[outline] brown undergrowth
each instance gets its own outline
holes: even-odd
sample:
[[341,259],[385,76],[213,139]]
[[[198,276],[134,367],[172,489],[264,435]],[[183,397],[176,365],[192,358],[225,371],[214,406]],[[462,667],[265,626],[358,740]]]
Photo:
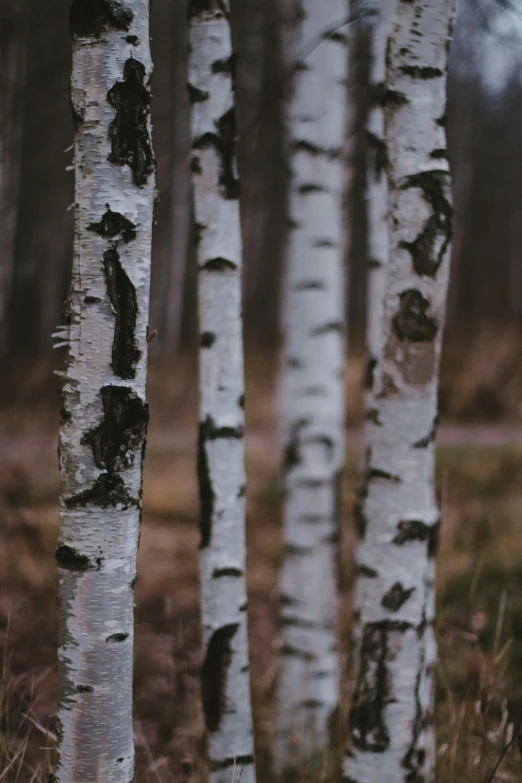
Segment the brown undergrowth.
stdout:
[[[438,783],[485,783],[505,744],[518,729],[522,711],[522,540],[519,529],[522,512],[522,448],[465,446],[439,449],[438,482],[443,512],[438,582],[438,633],[440,656],[437,687]],[[144,483],[144,512],[136,593],[135,736],[137,751],[137,783],[193,783],[204,779],[205,735],[199,696],[200,636],[198,605],[198,534],[195,468],[196,399],[193,384],[193,368],[187,360],[186,366],[150,375],[151,424]],[[20,418],[2,416],[0,425],[0,781],[46,782],[55,762],[56,658],[56,573],[54,554],[56,536],[58,479],[55,443],[57,397],[54,391],[54,408],[44,417],[36,407],[19,406]],[[273,376],[269,361],[248,368],[247,407],[249,613],[258,778],[261,783],[271,783],[270,758],[277,663],[277,576],[281,559],[280,504]],[[328,783],[335,780],[343,750],[338,739],[323,758],[297,762],[296,783]],[[346,685],[352,537],[349,519],[342,536],[342,626]],[[343,499],[348,516],[356,493],[358,456],[351,446]],[[522,765],[514,742],[494,780],[520,780]],[[342,706],[339,736],[344,735],[346,704]],[[355,388],[360,367],[349,381]],[[175,389],[168,398],[164,388]]]

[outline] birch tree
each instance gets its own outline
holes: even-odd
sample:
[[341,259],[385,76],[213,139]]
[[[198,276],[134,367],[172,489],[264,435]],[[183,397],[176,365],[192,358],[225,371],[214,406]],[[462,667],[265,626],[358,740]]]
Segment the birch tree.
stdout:
[[283,305],[282,434],[284,449],[284,557],[281,579],[281,645],[276,728],[276,761],[280,770],[293,764],[297,745],[308,754],[327,748],[329,726],[339,701],[339,658],[337,640],[337,571],[340,480],[344,459],[344,284],[341,227],[343,179],[342,151],[345,125],[348,3],[344,0],[319,3],[314,0],[302,0],[297,6],[298,27],[295,38],[295,51],[305,51],[303,45],[316,39],[318,44],[304,61],[297,64],[293,93],[288,108],[289,157],[290,161],[289,234]]
[[[368,234],[367,247],[368,262],[367,277],[367,347],[368,353],[367,384],[370,388],[373,383],[373,375],[381,347],[382,327],[386,270],[388,258],[388,186],[386,168],[386,150],[383,97],[386,92],[386,55],[392,20],[395,16],[398,0],[360,0],[354,4],[369,30],[370,50],[370,70],[369,79],[370,101],[366,127],[367,230]],[[367,397],[367,407],[372,408],[372,396],[369,390]]]
[[69,303],[70,323],[57,334],[68,344],[70,356],[63,393],[60,438],[60,521],[57,553],[59,580],[59,661],[58,760],[55,779],[61,783],[91,781],[128,783],[135,773],[132,722],[133,598],[141,507],[142,470],[148,414],[145,392],[152,217],[155,182],[149,111],[151,69],[148,0],[73,1],[70,16],[73,52],[71,96],[75,129],[74,157],[75,177],[75,231],[72,285]]
[[384,769],[389,782],[434,781],[433,679],[436,648],[434,633],[434,564],[440,516],[434,492],[434,443],[437,414],[437,383],[448,274],[452,211],[445,133],[445,91],[448,45],[455,0],[417,0],[401,4],[388,38],[386,89],[383,96],[386,132],[385,137],[389,198],[389,258],[385,284],[381,343],[374,373],[373,408],[368,411],[366,433],[367,459],[365,482],[357,519],[361,539],[356,556],[358,583],[356,594],[356,678],[350,717],[350,742],[344,770],[346,783],[368,783],[381,777]]
[[198,450],[201,542],[201,597],[204,657],[202,676],[202,697],[209,742],[210,783],[229,783],[234,778],[246,783],[255,782],[253,734],[250,697],[245,560],[244,385],[241,304],[241,240],[239,206],[239,185],[236,161],[236,123],[234,101],[234,58],[231,45],[229,5],[221,0],[195,0],[189,4],[189,95],[192,106],[192,155],[191,159],[198,240],[198,282],[200,337],[200,420]]

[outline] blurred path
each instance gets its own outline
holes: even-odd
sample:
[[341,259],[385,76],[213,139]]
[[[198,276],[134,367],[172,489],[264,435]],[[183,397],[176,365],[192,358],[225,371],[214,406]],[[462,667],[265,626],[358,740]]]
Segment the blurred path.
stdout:
[[[522,446],[522,425],[516,424],[495,425],[483,424],[462,425],[444,424],[439,427],[437,442],[439,446],[454,447],[475,446],[496,448],[506,446]],[[57,434],[40,434],[12,435],[0,433],[0,457],[7,458],[23,457],[27,455],[42,455],[57,454]],[[148,447],[155,452],[170,451],[195,451],[197,432],[187,428],[178,431],[158,430],[151,431],[148,440]],[[278,449],[278,439],[275,431],[254,429],[247,431],[247,448],[255,450],[262,449]],[[361,428],[349,428],[347,432],[348,447],[358,449],[361,441]]]

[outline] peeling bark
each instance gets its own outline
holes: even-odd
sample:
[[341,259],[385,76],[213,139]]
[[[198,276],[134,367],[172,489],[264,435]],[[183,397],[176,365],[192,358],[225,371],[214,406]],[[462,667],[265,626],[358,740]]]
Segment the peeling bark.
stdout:
[[73,1],[70,19],[73,42],[72,103],[75,120],[75,240],[69,324],[59,334],[69,346],[69,362],[63,393],[60,438],[60,526],[57,552],[60,608],[58,742],[57,782],[72,783],[81,780],[129,783],[135,770],[132,725],[133,593],[141,509],[142,470],[148,415],[145,393],[147,331],[154,176],[149,117],[151,64],[148,29],[148,4],[143,0]]
[[200,423],[198,449],[198,472],[200,499],[201,559],[201,578],[204,661],[202,675],[202,697],[209,742],[209,779],[211,783],[230,783],[233,768],[243,783],[255,783],[254,749],[248,665],[245,560],[244,392],[241,308],[241,240],[239,216],[239,184],[236,162],[236,141],[229,8],[212,9],[208,2],[199,0],[189,5],[190,32],[189,93],[192,99],[192,149],[197,152],[198,165],[192,167],[196,219],[199,239],[197,251],[200,334]]
[[[328,749],[330,724],[339,700],[339,661],[337,641],[337,542],[340,517],[339,476],[344,464],[344,392],[343,375],[345,338],[342,216],[343,170],[341,152],[344,140],[348,54],[344,27],[338,35],[326,34],[304,63],[296,64],[294,90],[288,101],[288,142],[290,162],[289,236],[283,299],[282,426],[285,495],[284,522],[285,555],[281,578],[281,642],[282,648],[278,683],[275,760],[279,771],[295,765],[299,751],[307,756]],[[348,2],[341,0],[319,3],[314,0],[302,0],[296,6],[295,52],[337,21],[348,16]]]
[[439,362],[448,278],[451,231],[450,179],[444,130],[440,122],[445,107],[448,46],[455,0],[403,0],[388,33],[384,110],[389,219],[387,228],[389,257],[382,285],[383,299],[373,373],[374,378],[365,428],[367,463],[360,504],[363,533],[356,554],[357,571],[355,645],[355,695],[349,720],[349,748],[344,767],[344,781],[366,782],[381,778],[384,769],[389,783],[429,783],[435,780],[433,712],[433,669],[436,653],[434,631],[434,563],[439,517],[434,488],[434,446]]

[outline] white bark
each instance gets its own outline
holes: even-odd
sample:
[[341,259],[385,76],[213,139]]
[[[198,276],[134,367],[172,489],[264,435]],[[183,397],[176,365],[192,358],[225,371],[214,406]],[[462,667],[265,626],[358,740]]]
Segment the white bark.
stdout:
[[275,762],[280,770],[295,763],[297,747],[307,756],[328,748],[330,723],[339,701],[339,660],[337,640],[337,570],[340,478],[344,462],[344,281],[342,251],[342,204],[343,182],[342,150],[344,138],[348,55],[346,24],[333,32],[331,27],[348,18],[348,3],[342,0],[319,3],[314,0],[302,0],[297,50],[313,39],[321,41],[296,71],[294,90],[288,110],[290,167],[289,241],[283,303],[282,433],[285,455],[284,557],[281,580],[281,651],[277,705]]
[[189,94],[192,105],[192,171],[198,236],[198,277],[200,336],[200,426],[198,450],[198,470],[201,506],[201,580],[204,659],[202,679],[202,696],[209,741],[210,783],[229,783],[233,779],[248,783],[255,782],[253,731],[250,699],[245,562],[244,382],[241,307],[241,239],[239,209],[239,185],[236,167],[236,129],[233,86],[233,66],[228,5],[196,2],[190,8]]
[[[398,0],[358,0],[358,10],[365,15],[364,20],[370,29],[370,72],[369,76],[370,102],[366,128],[367,162],[366,168],[367,186],[367,222],[368,240],[367,247],[368,259],[367,282],[367,325],[366,329],[368,354],[367,385],[372,385],[372,377],[381,348],[386,268],[388,257],[388,186],[386,170],[386,149],[383,100],[386,90],[386,53],[392,22],[396,13]],[[371,391],[366,399],[371,407]]]
[[438,371],[448,274],[452,210],[444,124],[448,41],[453,15],[453,0],[417,0],[402,4],[391,31],[388,48],[387,89],[384,97],[389,198],[389,260],[385,286],[382,346],[377,360],[373,402],[366,428],[367,458],[365,485],[358,518],[361,540],[356,556],[358,583],[356,594],[356,682],[350,718],[350,745],[344,771],[346,783],[370,783],[385,774],[388,782],[434,781],[433,680],[436,651],[434,632],[434,564],[439,518],[434,489],[434,442],[436,421]]
[[75,239],[70,324],[60,335],[69,341],[70,359],[64,388],[60,445],[61,488],[59,541],[56,555],[59,569],[60,626],[59,659],[60,683],[57,780],[61,783],[88,781],[130,783],[134,770],[132,719],[133,597],[141,506],[142,465],[148,416],[145,389],[154,174],[149,115],[151,62],[149,44],[148,0],[104,1],[73,0],[70,19],[73,42],[72,103],[75,123]]

